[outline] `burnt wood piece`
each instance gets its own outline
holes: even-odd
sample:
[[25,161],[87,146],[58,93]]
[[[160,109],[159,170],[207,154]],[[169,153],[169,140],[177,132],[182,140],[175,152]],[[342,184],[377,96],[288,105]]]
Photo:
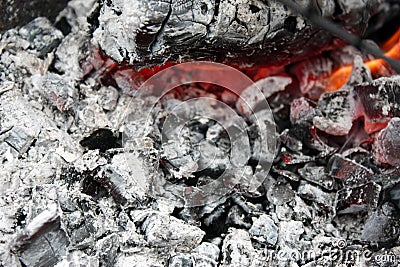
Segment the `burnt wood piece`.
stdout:
[[[102,0],[101,6],[93,23],[94,37],[104,52],[116,61],[138,66],[146,66],[163,63],[167,61],[177,61],[209,59],[219,62],[227,62],[244,66],[251,64],[274,65],[286,64],[337,46],[341,43],[326,32],[313,26],[306,20],[290,11],[278,1],[236,0],[148,0],[126,0],[122,1],[110,0],[106,1]],[[377,0],[357,1],[335,0],[319,0],[312,5],[323,16],[333,20],[351,32],[359,36],[365,31],[369,19],[376,11],[381,3]],[[300,4],[307,5],[310,0],[303,0]]]
[[26,24],[35,18],[41,16],[49,18],[53,22],[59,13],[67,4],[69,0],[4,0],[0,0],[0,8],[1,12],[0,21],[0,32],[4,31],[17,26],[21,26]]

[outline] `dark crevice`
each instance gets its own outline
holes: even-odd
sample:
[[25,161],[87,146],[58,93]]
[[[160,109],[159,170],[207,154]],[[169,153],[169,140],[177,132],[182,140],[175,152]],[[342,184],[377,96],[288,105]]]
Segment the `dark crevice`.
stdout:
[[169,3],[169,8],[168,12],[166,16],[162,22],[160,28],[156,34],[153,41],[152,42],[149,47],[150,47],[150,53],[153,54],[154,54],[155,50],[155,47],[159,41],[160,38],[163,33],[164,33],[165,29],[165,28],[172,13],[172,0],[170,0]]
[[201,13],[204,15],[206,15],[208,11],[208,8],[206,3],[202,3],[200,9],[201,7]]
[[91,135],[85,138],[80,141],[80,145],[89,149],[90,150],[98,149],[101,151],[99,152],[104,152],[109,149],[122,147],[122,138],[119,133],[119,136],[115,136],[113,132],[111,130],[107,129],[99,129],[95,131],[91,134]]
[[296,31],[297,22],[297,18],[293,16],[290,16],[286,18],[284,22],[284,28],[289,32],[294,34]]
[[66,36],[70,33],[71,33],[72,28],[70,24],[68,22],[66,18],[67,17],[63,17],[57,21],[55,25],[55,27],[59,29],[63,34],[65,36]]
[[259,12],[260,11],[262,10],[258,7],[252,4],[250,4],[249,7],[250,11],[254,14]]
[[213,16],[213,20],[217,17],[218,17],[219,14],[220,0],[215,0],[214,12]]

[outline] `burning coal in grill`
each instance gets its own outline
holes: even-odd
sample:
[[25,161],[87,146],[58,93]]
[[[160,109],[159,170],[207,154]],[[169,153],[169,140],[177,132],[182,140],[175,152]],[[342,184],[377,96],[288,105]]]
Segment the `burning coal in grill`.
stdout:
[[[397,63],[400,58],[399,2],[393,1],[319,1],[315,7],[311,1],[304,1],[304,9],[285,1],[152,1],[131,0],[117,1],[71,0],[59,14],[59,8],[51,12],[37,8],[28,15],[19,0],[0,5],[15,10],[15,17],[0,18],[0,156],[1,197],[0,208],[0,261],[2,266],[256,266],[398,266],[400,251],[400,80]],[[365,31],[372,40],[346,43],[350,39],[358,41]],[[25,24],[23,16],[32,16],[32,21]],[[345,30],[349,37],[343,31],[332,29],[330,24]]]

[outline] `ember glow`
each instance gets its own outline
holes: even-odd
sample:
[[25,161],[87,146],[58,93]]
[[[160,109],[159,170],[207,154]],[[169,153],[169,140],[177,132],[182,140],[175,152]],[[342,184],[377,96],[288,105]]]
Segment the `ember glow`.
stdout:
[[[346,83],[350,76],[353,68],[352,66],[344,66],[333,72],[323,83],[326,87],[326,92],[332,92],[338,90]],[[381,59],[370,60],[364,63],[370,70],[373,77],[388,77],[394,74],[388,63]],[[389,58],[400,60],[400,28],[388,41],[383,44],[382,48],[386,51],[385,56]]]

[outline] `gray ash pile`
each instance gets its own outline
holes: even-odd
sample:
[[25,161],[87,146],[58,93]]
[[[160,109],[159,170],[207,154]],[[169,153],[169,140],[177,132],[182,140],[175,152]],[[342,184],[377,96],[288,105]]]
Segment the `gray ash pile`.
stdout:
[[[400,77],[394,67],[338,40],[277,2],[237,0],[233,1],[92,1],[71,0],[54,22],[41,16],[0,34],[0,266],[9,266],[386,266],[398,266],[400,250]],[[340,1],[318,1],[321,15],[334,19],[355,34],[362,34],[369,22],[389,20],[399,7],[396,1],[367,1],[360,3]],[[389,58],[400,58],[400,36],[400,30],[381,46]],[[377,22],[369,31],[375,33],[381,29]]]

